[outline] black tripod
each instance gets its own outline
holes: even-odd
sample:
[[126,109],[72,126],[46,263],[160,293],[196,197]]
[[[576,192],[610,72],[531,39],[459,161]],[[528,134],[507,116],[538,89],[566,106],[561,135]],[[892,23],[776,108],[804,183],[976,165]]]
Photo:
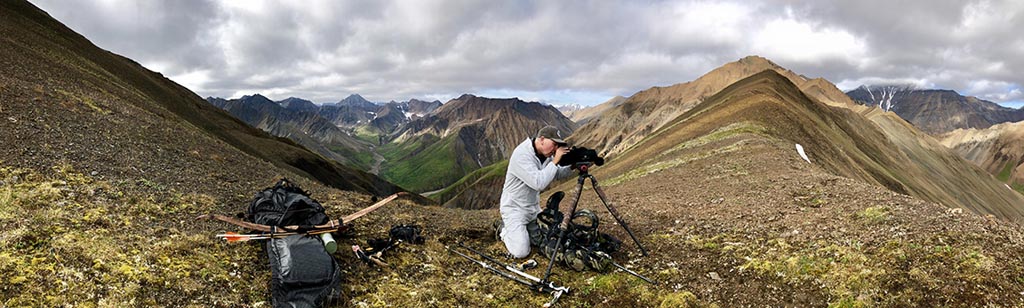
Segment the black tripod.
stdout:
[[[643,256],[648,256],[647,252],[635,236],[624,220],[623,221],[615,208],[608,202],[605,194],[598,184],[596,178],[588,173],[589,167],[593,165],[593,162],[582,162],[574,164],[579,173],[574,198],[568,215],[564,216],[560,224],[561,229],[554,249],[549,257],[549,264],[541,284],[548,282],[555,259],[555,254],[560,250],[573,216],[575,214],[582,192],[585,180],[589,178],[593,188],[604,205],[615,219],[625,230],[635,243],[640,250]],[[551,237],[549,233],[545,238]]]

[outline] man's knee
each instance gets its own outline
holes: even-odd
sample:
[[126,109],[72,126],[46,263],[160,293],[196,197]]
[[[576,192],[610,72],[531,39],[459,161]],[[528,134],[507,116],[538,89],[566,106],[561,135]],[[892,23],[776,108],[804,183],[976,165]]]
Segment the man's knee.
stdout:
[[515,258],[524,258],[528,256],[531,250],[529,245],[511,245],[513,246],[505,245],[511,255]]
[[527,256],[530,252],[530,240],[525,227],[521,225],[515,226],[505,225],[505,229],[503,230],[502,239],[509,253],[516,258],[522,258]]

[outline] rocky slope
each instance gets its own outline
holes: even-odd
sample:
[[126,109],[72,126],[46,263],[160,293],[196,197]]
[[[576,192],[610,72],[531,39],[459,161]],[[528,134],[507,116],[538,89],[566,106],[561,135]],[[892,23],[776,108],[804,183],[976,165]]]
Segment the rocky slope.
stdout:
[[[334,187],[385,195],[395,191],[395,186],[369,174],[327,160],[290,141],[274,137],[249,126],[210,104],[186,89],[128,59],[102,50],[31,5],[23,2],[5,2],[2,28],[4,41],[0,50],[3,73],[0,77],[4,118],[2,125],[3,140],[17,146],[0,147],[0,159],[9,164],[43,170],[65,161],[112,178],[132,181],[143,178],[193,189],[204,187],[195,179],[208,177],[221,182],[239,181],[232,175],[242,168],[272,174],[280,170],[317,180]],[[238,170],[224,173],[197,174],[198,170],[222,170],[214,166],[226,162],[235,162]],[[242,161],[271,163],[240,165]],[[184,168],[191,165],[208,167],[198,168]]]

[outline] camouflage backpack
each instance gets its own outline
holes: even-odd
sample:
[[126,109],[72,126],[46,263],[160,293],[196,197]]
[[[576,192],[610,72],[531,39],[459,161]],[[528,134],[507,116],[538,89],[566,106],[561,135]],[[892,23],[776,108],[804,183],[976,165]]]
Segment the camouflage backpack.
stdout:
[[[610,255],[619,249],[621,241],[608,234],[598,231],[599,221],[598,216],[590,210],[583,209],[573,214],[567,231],[565,240],[555,255],[554,261],[562,264],[577,271],[589,269],[600,272],[604,272],[610,269],[612,261]],[[564,197],[564,193],[558,191],[549,198],[546,209],[538,214],[538,224],[544,237],[541,248],[545,256],[551,256],[551,252],[555,250],[561,230],[559,224],[564,216],[558,209],[558,203]]]

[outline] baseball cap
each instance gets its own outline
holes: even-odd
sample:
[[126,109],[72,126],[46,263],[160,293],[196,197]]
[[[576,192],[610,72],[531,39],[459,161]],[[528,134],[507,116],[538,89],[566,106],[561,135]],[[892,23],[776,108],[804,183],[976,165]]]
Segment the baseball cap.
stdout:
[[538,133],[538,137],[544,137],[552,140],[558,144],[566,144],[566,143],[561,134],[559,129],[554,126],[549,125],[542,128]]

